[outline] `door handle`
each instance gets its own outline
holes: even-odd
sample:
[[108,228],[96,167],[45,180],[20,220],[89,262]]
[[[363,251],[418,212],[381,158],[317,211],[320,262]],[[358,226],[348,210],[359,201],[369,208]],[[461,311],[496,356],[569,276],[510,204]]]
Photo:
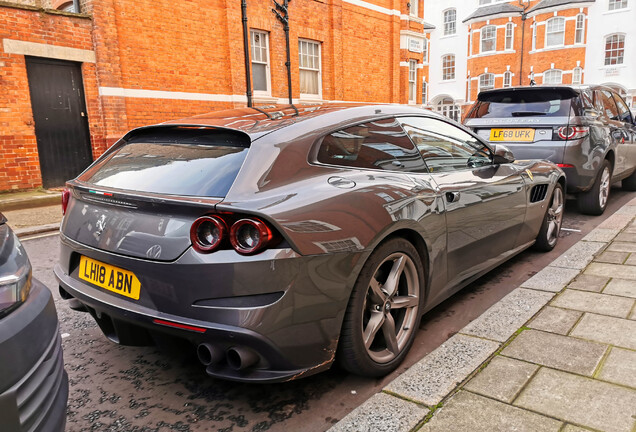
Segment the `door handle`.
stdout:
[[446,200],[450,203],[457,202],[460,198],[460,192],[446,192],[445,197],[446,195]]

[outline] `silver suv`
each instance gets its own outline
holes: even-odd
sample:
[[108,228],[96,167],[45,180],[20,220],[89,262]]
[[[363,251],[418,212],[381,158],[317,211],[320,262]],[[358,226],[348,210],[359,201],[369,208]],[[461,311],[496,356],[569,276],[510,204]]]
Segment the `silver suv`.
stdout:
[[602,86],[533,86],[500,89],[481,92],[463,122],[482,137],[494,143],[505,142],[517,159],[547,159],[559,165],[567,175],[567,192],[576,195],[580,212],[588,214],[601,214],[605,210],[611,184],[622,180],[622,188],[636,191],[636,128],[633,117],[625,101],[612,89]]

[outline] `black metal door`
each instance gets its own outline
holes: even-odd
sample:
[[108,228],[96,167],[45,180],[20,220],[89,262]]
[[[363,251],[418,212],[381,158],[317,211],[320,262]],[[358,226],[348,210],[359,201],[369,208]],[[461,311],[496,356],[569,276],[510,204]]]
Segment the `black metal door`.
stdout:
[[35,128],[43,185],[46,188],[64,185],[65,181],[75,177],[92,162],[92,153],[89,134],[80,63],[30,57],[26,57],[26,63]]

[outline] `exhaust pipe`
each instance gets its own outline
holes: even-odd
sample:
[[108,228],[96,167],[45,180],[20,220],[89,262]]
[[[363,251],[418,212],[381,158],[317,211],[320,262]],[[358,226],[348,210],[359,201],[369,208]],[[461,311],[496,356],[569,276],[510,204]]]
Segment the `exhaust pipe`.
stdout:
[[218,349],[207,343],[203,343],[197,346],[197,356],[200,362],[205,366],[219,363],[223,358],[223,353]]
[[259,360],[259,356],[252,350],[248,348],[242,347],[234,347],[227,350],[227,361],[229,366],[236,370],[243,370],[248,368],[256,364]]

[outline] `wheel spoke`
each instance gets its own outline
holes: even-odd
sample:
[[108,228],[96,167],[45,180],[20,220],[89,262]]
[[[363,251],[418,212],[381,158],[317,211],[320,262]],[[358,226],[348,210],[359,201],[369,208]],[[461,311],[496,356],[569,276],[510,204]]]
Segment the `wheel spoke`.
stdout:
[[396,293],[401,275],[404,269],[405,264],[406,260],[404,256],[400,256],[397,260],[394,261],[393,265],[385,283],[384,287],[388,297],[392,296]]
[[385,321],[385,315],[381,312],[373,311],[365,329],[363,333],[364,342],[366,349],[370,349],[369,348],[373,342],[378,331],[383,325]]
[[557,224],[553,221],[550,221],[548,227],[548,228],[546,236],[548,240],[549,241],[551,241],[553,239],[553,235],[555,231],[556,225]]
[[394,297],[391,303],[391,309],[407,308],[411,308],[417,306],[419,301],[418,297],[408,296],[398,296]]
[[380,283],[373,277],[370,282],[369,287],[371,289],[372,297],[373,301],[377,304],[383,304],[385,301],[387,296],[386,295],[381,289]]
[[391,314],[387,314],[382,327],[383,333],[386,343],[388,350],[396,356],[399,352],[397,337],[395,327],[395,322]]

